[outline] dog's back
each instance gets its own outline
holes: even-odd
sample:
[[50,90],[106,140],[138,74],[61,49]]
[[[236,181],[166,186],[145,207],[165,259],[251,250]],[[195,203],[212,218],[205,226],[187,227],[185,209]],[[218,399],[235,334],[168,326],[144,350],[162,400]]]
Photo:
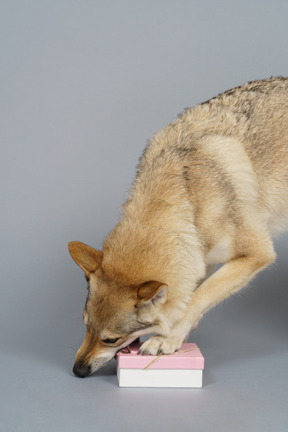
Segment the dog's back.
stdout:
[[[189,197],[194,209],[195,223],[205,224],[205,232],[207,225],[207,200],[215,204],[216,215],[223,221],[223,211],[225,219],[230,217],[239,220],[239,210],[247,212],[248,208],[242,209],[250,205],[254,215],[261,214],[272,234],[277,233],[286,221],[288,201],[288,78],[272,78],[267,80],[252,82],[226,92],[194,108],[188,109],[173,122],[156,134],[145,149],[139,165],[133,193],[139,207],[139,212],[144,216],[147,212],[151,215],[155,213],[147,210],[151,203],[165,201],[180,202],[181,198],[189,191]],[[209,219],[213,218],[213,214],[209,214]]]

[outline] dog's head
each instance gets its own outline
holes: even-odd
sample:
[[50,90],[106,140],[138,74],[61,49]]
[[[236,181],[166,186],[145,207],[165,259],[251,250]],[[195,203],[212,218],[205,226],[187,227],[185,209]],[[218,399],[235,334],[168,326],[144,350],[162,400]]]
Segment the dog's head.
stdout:
[[88,283],[88,295],[83,314],[83,321],[87,328],[86,335],[83,343],[77,352],[73,372],[79,377],[85,377],[94,372],[111,360],[119,350],[123,348],[142,335],[157,332],[158,324],[151,314],[143,313],[143,309],[148,310],[152,307],[162,304],[166,301],[166,289],[165,284],[155,281],[147,281],[136,285],[131,284],[120,275],[108,276],[102,268],[103,253],[80,242],[70,242],[68,246],[71,256],[84,272]]

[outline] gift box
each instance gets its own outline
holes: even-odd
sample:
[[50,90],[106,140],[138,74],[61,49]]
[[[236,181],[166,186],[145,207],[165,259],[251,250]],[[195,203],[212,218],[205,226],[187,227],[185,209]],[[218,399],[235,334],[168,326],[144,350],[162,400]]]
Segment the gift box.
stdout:
[[141,343],[131,345],[117,353],[117,374],[119,387],[163,387],[196,388],[201,388],[202,384],[204,364],[204,358],[199,349],[195,343],[184,343],[175,354],[155,356],[138,354]]

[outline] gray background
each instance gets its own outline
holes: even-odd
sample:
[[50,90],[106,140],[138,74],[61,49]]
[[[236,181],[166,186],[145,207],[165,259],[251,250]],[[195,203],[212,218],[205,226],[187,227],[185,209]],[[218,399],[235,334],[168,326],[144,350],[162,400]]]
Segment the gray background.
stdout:
[[93,376],[82,380],[72,376],[73,358],[85,332],[81,319],[86,293],[86,284],[82,274],[68,254],[66,244],[71,240],[79,240],[100,248],[105,236],[117,221],[121,204],[125,199],[135,173],[135,166],[148,138],[185,108],[247,81],[277,75],[287,75],[288,63],[287,0],[212,1],[162,0],[81,1],[71,0],[7,0],[0,3],[1,87],[1,173],[1,284],[0,425],[2,431],[139,431],[174,430],[287,432],[288,351],[287,336],[287,235],[276,241],[277,263],[251,283],[249,287],[208,313],[190,340],[198,343],[206,359],[203,390],[157,389],[118,389],[114,361]]

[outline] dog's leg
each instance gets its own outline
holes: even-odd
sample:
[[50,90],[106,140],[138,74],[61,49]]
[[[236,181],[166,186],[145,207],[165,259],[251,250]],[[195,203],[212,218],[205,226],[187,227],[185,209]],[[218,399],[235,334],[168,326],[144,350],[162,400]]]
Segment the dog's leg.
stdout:
[[[216,264],[210,264],[212,265],[208,265],[207,268],[205,276],[201,281],[199,284],[199,286],[212,276],[212,275],[215,271],[217,266]],[[190,330],[182,342],[185,343],[188,341],[190,332]]]
[[253,232],[250,239],[255,242],[248,247],[245,254],[241,254],[235,257],[226,263],[208,279],[204,281],[194,293],[190,306],[190,310],[195,317],[191,324],[192,329],[197,326],[198,322],[204,313],[214,306],[240,289],[250,281],[256,274],[274,261],[276,256],[271,240],[264,234],[257,236],[257,242]]
[[[250,236],[251,243],[245,247],[246,253],[237,255],[232,259],[226,263],[209,278],[204,281],[195,291],[182,319],[172,327],[168,336],[156,336],[148,340],[143,348],[144,353],[154,354],[159,353],[168,354],[173,352],[179,348],[189,333],[196,328],[204,313],[214,306],[240,289],[246,284],[261,270],[274,261],[276,257],[271,240],[264,234],[256,235],[254,231]],[[249,237],[245,236],[247,241]]]
[[[181,322],[175,324],[177,325],[171,329],[168,336],[158,335],[151,337],[145,342],[141,345],[140,352],[143,354],[150,354],[163,353],[167,354],[171,353],[175,351],[181,346],[183,342],[187,342],[189,335],[191,326],[189,323],[189,314],[185,314],[185,319],[181,320]],[[216,268],[216,264],[212,264],[207,266],[206,273],[203,279],[199,281],[198,286],[199,286],[211,276],[215,272]]]

